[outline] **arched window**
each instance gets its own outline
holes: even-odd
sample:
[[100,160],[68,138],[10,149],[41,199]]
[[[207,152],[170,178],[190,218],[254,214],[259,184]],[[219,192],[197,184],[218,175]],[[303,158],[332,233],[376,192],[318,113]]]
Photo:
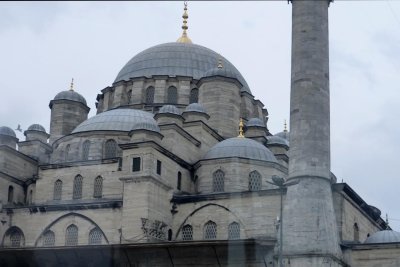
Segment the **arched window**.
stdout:
[[21,247],[23,244],[23,234],[20,230],[16,229],[13,229],[10,233],[10,237],[9,235],[10,241],[10,246],[13,247]]
[[89,239],[88,244],[90,245],[94,245],[101,244],[102,242],[102,233],[99,228],[95,228],[91,230],[89,234]]
[[102,196],[103,180],[103,178],[99,176],[95,178],[94,183],[94,192],[93,196],[96,198],[101,198]]
[[70,145],[71,144],[68,144],[65,149],[65,161],[68,161],[69,159]]
[[151,86],[146,89],[146,98],[145,100],[146,104],[150,104],[154,103],[154,97],[155,91],[154,87]]
[[357,223],[354,223],[353,230],[354,228],[354,241],[359,242],[359,227]]
[[181,172],[178,172],[177,183],[177,190],[181,190],[181,182],[182,176]]
[[47,230],[43,236],[43,246],[47,247],[54,246],[55,244],[55,235],[53,231],[49,230],[48,231]]
[[172,229],[169,229],[168,232],[168,241],[172,241],[172,233],[173,235]]
[[191,225],[185,225],[182,229],[182,240],[186,241],[191,240],[193,240],[193,229]]
[[195,88],[191,90],[190,95],[189,104],[194,103],[198,103],[198,98],[199,90],[196,88]]
[[90,145],[90,141],[88,140],[87,140],[83,143],[82,150],[82,160],[88,160],[89,156]]
[[63,184],[61,180],[57,180],[54,184],[53,199],[56,200],[61,200],[62,192],[62,184]]
[[216,239],[217,237],[217,227],[216,223],[212,221],[209,221],[205,224],[204,229],[204,239],[208,240],[212,239]]
[[76,246],[78,243],[78,227],[73,224],[69,225],[66,230],[65,241],[65,245],[68,246]]
[[73,186],[73,199],[81,199],[82,197],[82,183],[83,177],[81,175],[77,175],[74,179]]
[[28,205],[32,204],[33,200],[33,190],[29,190],[28,197],[27,205],[28,203]]
[[107,140],[105,144],[105,158],[115,158],[117,153],[117,142],[115,140],[111,139],[109,140]]
[[14,199],[14,187],[10,185],[8,189],[8,203],[11,203],[9,204],[13,203]]
[[177,94],[177,88],[173,86],[172,86],[168,88],[167,95],[167,103],[174,104],[178,103],[177,102],[178,95]]
[[127,104],[130,104],[132,95],[132,90],[129,90],[127,93]]
[[252,171],[249,175],[249,180],[248,185],[249,191],[257,191],[261,190],[261,177],[260,173],[256,171]]
[[218,170],[213,173],[213,192],[224,192],[224,172],[222,170]]
[[240,227],[239,223],[235,222],[229,224],[228,229],[228,239],[240,239]]

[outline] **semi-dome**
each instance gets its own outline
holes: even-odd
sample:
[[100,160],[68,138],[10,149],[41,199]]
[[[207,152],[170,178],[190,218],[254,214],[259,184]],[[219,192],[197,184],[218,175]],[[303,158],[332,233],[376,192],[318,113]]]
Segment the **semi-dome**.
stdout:
[[162,114],[163,113],[168,113],[172,114],[181,115],[181,113],[177,107],[173,105],[166,105],[162,106],[158,112],[158,113]]
[[392,230],[384,230],[375,233],[371,235],[366,239],[364,243],[366,244],[379,243],[385,243],[400,242],[400,233]]
[[150,77],[155,75],[182,76],[188,76],[197,79],[202,78],[207,71],[216,67],[218,59],[221,58],[224,63],[224,69],[234,74],[243,86],[241,90],[251,93],[246,81],[234,65],[217,53],[210,49],[199,45],[188,43],[181,43],[176,42],[162,44],[149,48],[136,55],[121,69],[114,82],[131,79],[137,77]]
[[277,136],[286,140],[289,142],[290,142],[290,136],[288,131],[284,131],[280,132],[274,135],[275,136]]
[[227,139],[219,143],[214,146],[205,154],[204,159],[209,159],[230,158],[234,157],[239,158],[244,158],[264,161],[271,162],[277,162],[276,158],[270,150],[258,142],[251,139],[240,137],[233,138]]
[[188,105],[185,110],[187,112],[192,112],[207,113],[205,108],[199,103],[192,103]]
[[278,145],[289,146],[289,142],[285,139],[278,136],[268,136],[267,139],[268,142],[266,143],[269,145]]
[[228,69],[224,67],[215,67],[205,72],[204,77],[208,77],[219,76],[231,78],[238,79],[236,73],[230,69]]
[[265,124],[261,119],[257,118],[251,118],[246,124],[247,127],[264,127],[265,129]]
[[27,131],[33,131],[46,132],[45,128],[42,125],[38,124],[32,124],[32,125],[28,127]]
[[6,126],[1,126],[0,129],[0,135],[4,135],[14,137],[16,138],[16,134],[15,134],[14,130],[13,130],[10,128]]
[[159,132],[160,130],[156,122],[153,117],[153,114],[141,110],[131,109],[115,109],[113,110],[105,111],[83,122],[74,129],[72,133],[84,132],[93,131],[124,131],[128,132],[132,130],[140,129],[144,129],[152,131]]
[[84,97],[78,93],[72,90],[66,90],[68,91],[63,91],[59,93],[55,96],[54,100],[69,100],[79,102],[85,105],[87,105],[87,103]]

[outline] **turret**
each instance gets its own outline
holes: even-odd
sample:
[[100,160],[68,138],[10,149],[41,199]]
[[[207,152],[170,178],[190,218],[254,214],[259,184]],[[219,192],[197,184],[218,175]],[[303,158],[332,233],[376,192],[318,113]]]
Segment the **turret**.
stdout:
[[87,106],[85,98],[81,95],[73,90],[73,79],[72,81],[70,90],[64,91],[57,94],[53,100],[51,100],[49,106],[51,110],[50,133],[50,144],[61,137],[69,134],[81,123],[87,119],[90,108]]

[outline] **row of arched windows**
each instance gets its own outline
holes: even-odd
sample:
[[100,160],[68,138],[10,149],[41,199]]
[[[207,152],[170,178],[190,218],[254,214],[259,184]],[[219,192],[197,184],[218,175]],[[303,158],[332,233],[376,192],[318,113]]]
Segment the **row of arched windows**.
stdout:
[[[78,233],[79,231],[77,226],[73,224],[72,224],[67,227],[65,235],[65,246],[74,246],[78,245]],[[88,244],[90,245],[94,245],[101,244],[102,242],[102,232],[97,228],[93,228],[89,233],[88,240]],[[47,247],[54,246],[55,244],[55,235],[53,231],[49,230],[47,230],[43,235],[43,246]]]
[[[117,157],[117,151],[118,145],[116,141],[112,139],[110,139],[105,142],[104,147],[104,158],[113,158]],[[88,139],[82,143],[81,158],[83,160],[88,160],[89,158],[89,154],[91,143]],[[64,157],[65,162],[70,160],[70,154],[71,148],[69,143],[65,148]]]
[[[203,230],[203,239],[208,240],[218,239],[217,238],[217,225],[214,221],[209,221],[204,225]],[[228,239],[240,239],[240,224],[236,222],[232,222],[228,227]],[[190,225],[185,225],[182,229],[182,240],[186,241],[191,240],[193,240],[193,227]]]
[[[73,186],[73,191],[72,198],[75,199],[81,199],[82,197],[83,178],[81,175],[77,175],[74,179]],[[94,179],[93,193],[93,197],[97,198],[101,198],[102,196],[103,183],[103,179],[100,175]],[[61,200],[62,196],[62,190],[63,182],[59,179],[57,180],[56,180],[54,184],[53,199],[56,200]]]
[[[260,173],[256,171],[252,171],[249,175],[248,180],[248,190],[251,191],[258,191],[262,189],[262,181]],[[218,170],[213,173],[213,192],[224,192],[224,179],[225,175],[223,171],[222,170]]]
[[[178,100],[178,92],[176,87],[172,86],[170,86],[167,90],[167,103],[170,104],[177,104]],[[153,104],[154,102],[155,89],[152,85],[146,89],[145,96],[145,103],[148,104]],[[198,98],[199,92],[197,88],[195,88],[191,90],[189,98],[189,104],[194,103],[198,103]]]

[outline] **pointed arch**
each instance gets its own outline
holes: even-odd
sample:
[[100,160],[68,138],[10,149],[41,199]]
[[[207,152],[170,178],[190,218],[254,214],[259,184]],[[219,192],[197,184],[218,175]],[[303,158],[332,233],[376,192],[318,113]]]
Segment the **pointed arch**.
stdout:
[[99,228],[94,228],[89,232],[89,236],[88,243],[90,245],[97,245],[102,243],[103,234],[102,233]]
[[170,86],[167,91],[167,103],[172,104],[177,104],[178,96],[177,88],[173,86]]
[[213,173],[213,182],[212,189],[213,187],[213,192],[224,192],[224,172],[220,169]]
[[210,240],[217,239],[217,224],[214,222],[210,220],[204,225],[203,232],[203,238],[206,240]]
[[84,142],[82,146],[82,160],[88,160],[89,158],[90,145],[90,141],[88,140],[84,141]]
[[232,222],[228,227],[228,239],[240,239],[240,224],[236,222]]
[[262,189],[262,180],[261,176],[259,172],[255,170],[255,171],[250,172],[249,174],[248,187],[249,191],[258,191]]
[[8,203],[10,204],[14,202],[14,188],[11,184],[8,189]]
[[148,104],[153,104],[154,102],[154,100],[155,90],[153,86],[151,86],[146,89],[145,98],[145,103]]
[[7,247],[23,247],[25,244],[25,238],[23,232],[20,228],[16,226],[12,226],[6,231],[3,237],[2,244],[2,246]]
[[117,155],[117,150],[118,146],[117,142],[113,139],[110,139],[105,142],[105,149],[104,158],[115,158]]
[[82,198],[82,194],[83,178],[81,175],[77,175],[74,179],[73,186],[73,199],[80,199]]
[[61,200],[62,196],[62,188],[63,182],[59,179],[55,181],[54,186],[53,196],[53,200]]
[[103,178],[100,176],[99,176],[95,178],[94,183],[94,190],[93,197],[96,198],[101,198],[102,196],[103,182]]
[[55,235],[53,231],[49,230],[47,230],[43,235],[43,246],[46,247],[50,247],[55,245]]
[[200,89],[194,88],[190,91],[190,95],[189,104],[196,103],[198,103],[199,90]]
[[182,229],[182,240],[185,241],[193,240],[193,227],[190,225],[185,225]]
[[74,246],[78,245],[78,228],[76,225],[72,224],[66,228],[65,237],[65,246]]

